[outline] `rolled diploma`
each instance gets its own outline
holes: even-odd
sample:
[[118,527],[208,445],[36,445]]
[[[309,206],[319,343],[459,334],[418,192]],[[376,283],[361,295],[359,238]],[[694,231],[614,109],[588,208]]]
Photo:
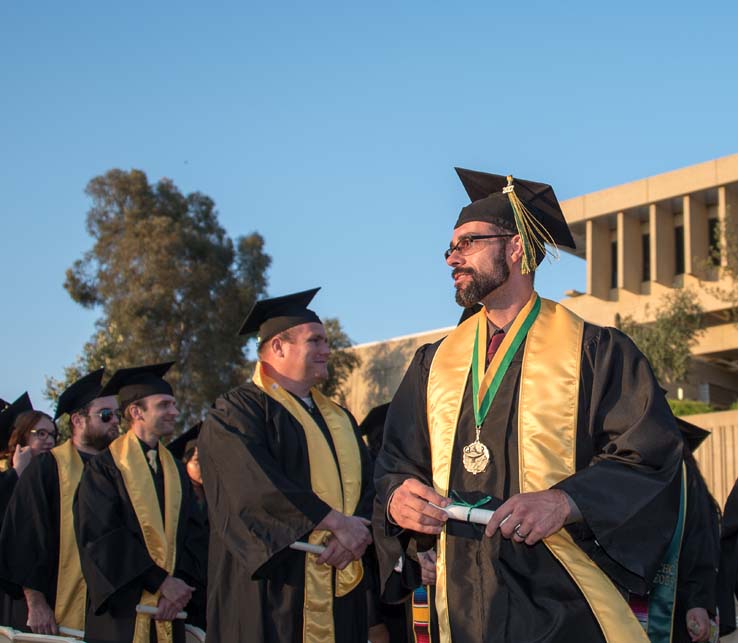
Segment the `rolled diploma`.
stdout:
[[[156,615],[158,611],[157,607],[142,605],[140,604],[136,606],[136,612],[139,613],[149,615]],[[176,614],[176,619],[187,619],[187,612],[181,611]]]
[[294,550],[301,551],[318,555],[322,554],[325,550],[325,546],[321,545],[312,544],[301,541],[296,541],[290,545],[290,548]]
[[458,504],[452,504],[446,507],[442,507],[429,503],[433,506],[446,513],[449,518],[460,521],[486,525],[494,513],[494,511],[480,508],[470,508],[466,506]]
[[84,631],[72,628],[68,628],[61,625],[58,629],[60,635],[69,636],[80,639],[84,638]]

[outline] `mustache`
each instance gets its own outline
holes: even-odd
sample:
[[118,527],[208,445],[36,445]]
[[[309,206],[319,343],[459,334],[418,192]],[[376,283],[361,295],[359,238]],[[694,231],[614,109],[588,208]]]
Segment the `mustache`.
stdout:
[[458,276],[463,274],[474,275],[475,273],[474,269],[467,267],[466,268],[462,267],[458,267],[453,270],[451,274],[452,278],[456,278]]

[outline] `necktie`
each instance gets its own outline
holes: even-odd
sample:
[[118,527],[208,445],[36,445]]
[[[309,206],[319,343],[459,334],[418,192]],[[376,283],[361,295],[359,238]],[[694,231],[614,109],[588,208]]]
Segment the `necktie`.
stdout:
[[486,366],[488,366],[492,360],[496,352],[503,341],[505,336],[504,330],[500,330],[493,334],[489,342],[486,358]]
[[158,473],[157,451],[153,449],[146,452],[146,456],[148,460],[150,466],[152,470],[155,474]]

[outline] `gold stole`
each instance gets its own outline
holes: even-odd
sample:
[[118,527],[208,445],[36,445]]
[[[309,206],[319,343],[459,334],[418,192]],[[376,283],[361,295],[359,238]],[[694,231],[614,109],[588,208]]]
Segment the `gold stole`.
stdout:
[[[295,398],[266,374],[260,361],[256,368],[253,381],[256,386],[281,405],[296,419],[303,429],[306,438],[312,491],[333,509],[347,515],[353,515],[360,498],[362,483],[360,454],[352,424],[344,411],[316,389],[311,390],[312,397],[327,425],[335,448],[338,464],[337,468],[329,445],[323,433],[311,416]],[[305,591],[303,625],[303,642],[308,643],[321,643],[334,640],[333,599],[333,568],[327,565],[317,565],[315,555],[305,554]],[[362,560],[356,560],[344,569],[335,571],[335,597],[345,596],[359,584],[363,576]],[[312,544],[322,544],[329,535],[327,530],[314,530],[307,540]]]
[[59,553],[56,598],[54,609],[55,619],[58,625],[84,631],[87,588],[82,572],[73,522],[73,499],[84,469],[84,463],[70,439],[50,451],[56,461],[58,473],[60,509],[59,532]]
[[[134,432],[130,430],[112,443],[109,448],[116,466],[119,470],[142,532],[147,550],[153,561],[170,575],[173,573],[176,557],[176,536],[182,498],[182,492],[179,475],[173,456],[159,442],[158,455],[164,478],[165,500],[164,522],[161,514],[156,491],[149,465]],[[134,635],[132,643],[149,643],[151,616],[142,614],[136,614]],[[167,621],[156,621],[158,643],[173,642],[172,623]],[[158,606],[159,592],[152,594],[143,589],[140,604],[154,607]]]
[[[518,443],[520,492],[544,491],[575,472],[576,436],[583,321],[565,308],[551,301],[542,299],[540,313],[527,335],[521,373],[518,414]],[[440,345],[434,357],[429,376],[427,409],[431,449],[433,482],[437,493],[448,495],[452,450],[466,383],[470,371],[475,333],[479,319],[476,314],[451,332]],[[574,542],[566,530],[562,530],[543,540],[546,546],[567,571],[584,595],[608,643],[624,641],[648,643],[647,637],[625,600],[610,580]],[[436,600],[440,638],[445,643],[451,642],[446,571],[446,527],[438,538]],[[498,354],[506,348],[503,341]],[[529,305],[537,295],[533,293]],[[484,308],[478,315],[486,315]],[[520,313],[513,326],[520,321]]]

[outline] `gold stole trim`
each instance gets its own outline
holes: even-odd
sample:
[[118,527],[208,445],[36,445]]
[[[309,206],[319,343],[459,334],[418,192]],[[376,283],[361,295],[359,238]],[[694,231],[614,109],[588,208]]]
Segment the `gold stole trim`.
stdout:
[[[518,417],[518,444],[521,493],[547,489],[575,472],[575,452],[583,321],[557,303],[542,299],[540,311],[526,339],[520,385]],[[451,454],[470,365],[478,316],[473,316],[453,331],[440,344],[431,366],[428,384],[428,414],[434,487],[439,494],[447,495],[451,465]],[[623,597],[610,580],[574,542],[564,529],[543,541],[582,591],[608,643],[620,641],[647,642],[647,637]],[[446,531],[444,526],[438,544],[436,599],[440,639],[445,643],[451,642],[446,575]],[[479,316],[486,314],[483,308]]]
[[[353,515],[361,495],[361,458],[353,427],[345,412],[316,389],[311,389],[311,394],[331,434],[338,461],[337,468],[328,442],[313,418],[295,398],[265,373],[259,361],[253,379],[254,384],[266,394],[280,404],[296,419],[303,429],[307,442],[312,491],[335,510],[348,515]],[[333,568],[327,565],[317,565],[315,555],[305,554],[305,592],[303,626],[303,642],[308,643],[321,643],[334,640],[333,599]],[[363,578],[363,565],[358,559],[343,570],[336,570],[336,596],[341,597],[353,590]],[[307,540],[312,544],[322,544],[330,532],[323,530],[314,530]]]
[[50,451],[56,461],[58,473],[60,509],[59,532],[59,552],[56,600],[54,608],[55,618],[58,625],[84,631],[87,589],[82,572],[73,521],[73,499],[84,469],[84,464],[71,439]]
[[[140,526],[148,553],[156,564],[171,575],[174,570],[176,555],[176,538],[182,498],[182,491],[179,474],[173,456],[161,444],[157,444],[159,461],[163,471],[165,495],[164,522],[161,514],[156,490],[149,465],[134,432],[130,430],[112,443],[109,448],[116,466],[120,472],[127,492]],[[135,630],[132,643],[149,643],[151,617],[143,614],[136,614]],[[167,621],[155,621],[158,641],[164,643],[173,641],[172,623]],[[159,592],[152,594],[143,589],[140,604],[157,607]]]

